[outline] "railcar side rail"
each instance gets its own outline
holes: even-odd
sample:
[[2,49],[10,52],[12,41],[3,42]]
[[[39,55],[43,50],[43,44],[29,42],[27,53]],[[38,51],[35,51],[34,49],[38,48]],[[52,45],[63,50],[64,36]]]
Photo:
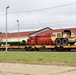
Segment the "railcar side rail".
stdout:
[[[26,45],[22,46],[7,46],[7,49],[10,49],[8,50],[13,49],[25,49],[26,52],[28,50],[29,52],[29,49],[34,51],[35,49],[36,51],[36,48],[38,52],[39,50],[37,49],[47,49],[51,49],[53,52],[54,48],[56,50],[61,50],[62,51],[66,49],[71,50],[72,49],[76,49],[76,45]],[[3,50],[1,49],[5,50],[6,48],[6,46],[0,46],[0,50]]]

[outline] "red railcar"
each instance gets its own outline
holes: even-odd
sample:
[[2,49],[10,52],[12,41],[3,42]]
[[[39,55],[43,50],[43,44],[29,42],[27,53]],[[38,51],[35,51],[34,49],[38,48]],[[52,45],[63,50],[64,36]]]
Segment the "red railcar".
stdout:
[[28,44],[31,45],[35,45],[36,43],[36,37],[29,37],[29,39],[27,41]]
[[36,39],[37,44],[41,44],[42,45],[46,44],[46,45],[54,43],[53,42],[50,35],[43,35],[41,36],[36,36],[37,41]]
[[29,37],[28,42],[29,45],[35,45],[33,44],[44,45],[53,44],[53,42],[51,38],[51,35],[41,35],[39,36]]

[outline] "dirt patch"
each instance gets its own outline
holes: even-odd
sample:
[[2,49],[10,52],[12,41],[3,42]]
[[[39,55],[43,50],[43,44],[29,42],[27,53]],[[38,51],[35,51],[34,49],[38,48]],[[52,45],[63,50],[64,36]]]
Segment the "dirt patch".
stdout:
[[21,74],[14,73],[4,72],[0,72],[0,75],[23,75]]
[[14,63],[16,64],[10,63],[0,63],[0,75],[70,75],[68,74],[72,75],[76,75],[76,67],[60,66],[56,66],[48,65],[39,65],[25,64],[20,64]]

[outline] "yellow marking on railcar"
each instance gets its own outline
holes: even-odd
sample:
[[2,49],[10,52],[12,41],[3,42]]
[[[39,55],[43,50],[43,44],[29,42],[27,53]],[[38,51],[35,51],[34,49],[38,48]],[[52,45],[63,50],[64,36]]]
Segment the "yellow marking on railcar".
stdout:
[[45,48],[55,48],[55,46],[53,45],[45,45]]
[[7,48],[4,46],[0,46],[0,50],[2,48]]
[[36,48],[42,48],[44,46],[40,45],[35,45]]
[[[61,46],[65,49],[65,48],[76,49],[76,45],[60,45],[62,46],[59,45],[55,46],[57,45],[26,45],[24,46],[7,46],[8,47],[6,48],[12,49],[10,48],[15,49],[22,49],[30,47],[33,48],[47,48],[45,49],[50,48],[54,49],[56,47],[60,48]],[[1,46],[0,45],[0,49],[5,49],[6,47],[6,46]]]
[[63,48],[76,48],[76,45],[65,45],[67,46],[63,46]]

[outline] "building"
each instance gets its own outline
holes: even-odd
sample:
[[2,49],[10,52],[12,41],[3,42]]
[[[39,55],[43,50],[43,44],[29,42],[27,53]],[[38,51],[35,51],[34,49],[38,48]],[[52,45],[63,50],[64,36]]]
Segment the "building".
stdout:
[[[29,37],[29,34],[35,31],[26,31],[24,32],[19,32],[19,41],[25,40],[26,42]],[[11,33],[7,33],[7,41],[8,41],[12,42],[10,41],[14,42],[12,41],[18,41],[18,32],[15,32]],[[5,43],[6,39],[6,34],[4,33],[2,34],[0,34],[0,39],[1,43],[3,40]]]

